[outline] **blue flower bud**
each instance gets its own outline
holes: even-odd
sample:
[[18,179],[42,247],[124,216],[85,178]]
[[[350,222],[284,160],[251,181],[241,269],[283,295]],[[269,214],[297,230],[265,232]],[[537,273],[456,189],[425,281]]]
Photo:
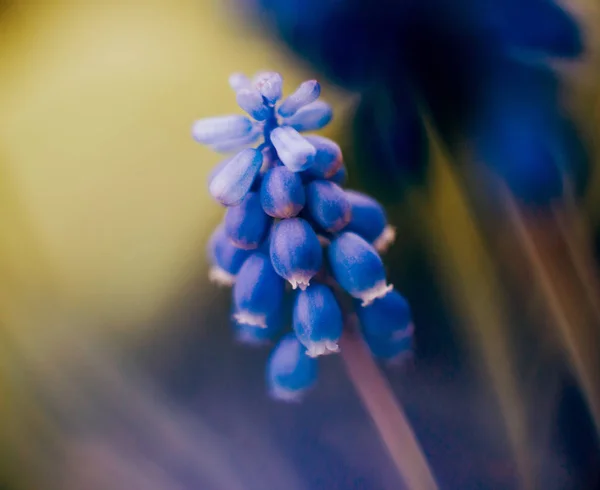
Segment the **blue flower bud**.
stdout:
[[316,154],[316,149],[303,137],[294,129],[290,127],[278,127],[271,132],[270,137],[272,143],[276,150],[278,156],[282,163],[292,171],[297,172],[307,169],[312,165]]
[[212,181],[225,167],[234,157],[235,156],[231,156],[226,158],[222,160],[213,167],[209,172],[207,179],[207,184],[210,188],[210,185]]
[[300,132],[305,131],[309,131],[321,129],[327,125],[331,120],[333,116],[333,112],[331,106],[323,101],[317,100],[299,109],[293,116],[284,119],[284,124],[293,128]]
[[302,180],[298,173],[292,172],[284,166],[279,166],[271,169],[266,173],[263,179],[260,194],[261,202],[264,212],[275,218],[290,218],[297,215],[302,209],[305,203],[305,193]]
[[275,72],[264,72],[257,75],[255,79],[255,86],[261,94],[270,104],[274,104],[281,98],[283,82],[281,75]]
[[271,233],[270,256],[274,269],[280,276],[289,281],[294,290],[298,287],[303,290],[308,286],[312,277],[320,270],[322,263],[322,253],[321,246],[316,234],[311,227],[305,220],[298,218],[292,218],[281,221],[274,226]]
[[304,137],[309,143],[315,147],[316,151],[314,162],[310,168],[304,172],[312,179],[330,179],[343,167],[342,153],[340,148],[336,143],[329,139],[321,136],[313,135],[305,135]]
[[246,89],[251,87],[251,83],[248,77],[241,73],[233,73],[229,78],[229,84],[232,89],[237,92],[242,89]]
[[208,146],[214,151],[225,154],[230,153],[235,153],[240,151],[252,144],[260,137],[262,133],[259,127],[254,127],[250,133],[240,138],[228,139]]
[[192,129],[192,135],[197,142],[204,144],[215,144],[222,143],[228,140],[234,140],[248,136],[253,131],[254,126],[251,120],[244,116],[238,115],[231,115],[227,116],[220,116],[202,119],[195,122]]
[[279,115],[285,118],[293,115],[301,108],[315,101],[320,96],[320,84],[315,80],[309,80],[302,83],[295,92],[286,98],[281,105],[278,110]]
[[263,153],[255,149],[245,149],[229,160],[210,181],[209,190],[212,196],[220,203],[227,206],[233,206],[239,204],[249,191],[253,183],[261,168],[263,161]]
[[343,324],[342,313],[333,292],[327,286],[320,284],[313,284],[296,296],[293,313],[293,327],[298,339],[307,348],[307,355],[313,357],[338,352],[339,348],[337,343],[342,333]]
[[237,321],[233,318],[233,323],[235,339],[240,343],[255,346],[262,346],[270,343],[278,333],[282,330],[285,325],[285,318],[283,312],[284,308],[280,307],[267,315],[264,328],[258,326],[248,325]]
[[393,290],[388,294],[381,298],[375,300],[369,305],[364,307],[359,306],[356,310],[363,331],[366,336],[387,337],[394,336],[398,338],[412,335],[411,314],[410,308],[406,300],[397,291]]
[[257,89],[243,88],[237,92],[236,98],[238,105],[252,117],[259,121],[264,121],[270,116],[270,109],[265,105],[263,97]]
[[209,271],[209,277],[212,282],[223,285],[230,286],[234,284],[236,275],[246,259],[250,256],[250,252],[235,247],[231,242],[225,231],[223,224],[220,224],[213,233],[209,241],[208,250],[208,255],[212,265]]
[[400,336],[371,336],[365,335],[364,338],[373,356],[380,359],[385,360],[392,363],[396,362],[400,362],[408,357],[412,357],[413,343],[413,339],[412,335]]
[[299,401],[304,393],[315,384],[317,376],[317,360],[306,355],[306,350],[293,334],[289,334],[282,338],[274,349],[268,361],[266,377],[270,395],[275,399],[283,401]]
[[341,287],[355,298],[362,300],[362,306],[369,306],[375,299],[385,297],[394,287],[387,284],[384,267],[380,257],[372,246],[357,234],[350,232],[344,232],[333,240],[328,250],[329,260],[334,277]]
[[279,309],[284,295],[285,283],[274,270],[268,257],[259,253],[254,253],[247,259],[239,270],[233,290],[234,320],[239,323],[262,328],[267,328],[267,319]]
[[388,225],[384,209],[376,200],[362,193],[350,190],[346,190],[346,197],[350,201],[352,212],[351,219],[346,229],[359,235],[374,246],[377,251],[384,252],[395,239],[395,229]]
[[325,230],[331,233],[337,232],[344,228],[350,221],[351,217],[351,207],[349,202],[343,189],[333,182],[318,180],[307,185],[306,190],[306,205],[309,213],[316,223]]
[[272,219],[264,213],[260,201],[260,195],[250,191],[238,206],[228,207],[224,220],[226,233],[234,245],[245,250],[257,249],[268,233]]

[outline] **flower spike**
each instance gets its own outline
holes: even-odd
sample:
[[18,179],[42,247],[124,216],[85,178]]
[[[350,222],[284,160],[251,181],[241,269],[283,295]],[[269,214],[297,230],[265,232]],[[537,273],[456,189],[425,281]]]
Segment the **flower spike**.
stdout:
[[[387,282],[383,263],[379,254],[392,243],[396,230],[388,223],[383,207],[374,199],[362,193],[343,189],[347,175],[341,148],[334,141],[316,134],[301,135],[300,132],[317,130],[329,123],[333,115],[331,106],[320,100],[321,87],[316,80],[305,81],[282,102],[283,78],[276,72],[259,72],[251,80],[243,74],[233,74],[229,80],[238,104],[249,116],[236,115],[203,119],[195,123],[192,132],[197,141],[221,153],[237,152],[218,164],[208,177],[209,191],[217,202],[227,207],[223,223],[217,227],[209,242],[210,279],[218,284],[232,286],[232,319],[234,335],[238,342],[250,345],[267,345],[291,322],[292,331],[277,342],[268,362],[266,376],[270,394],[276,401],[298,401],[317,380],[316,357],[339,353],[344,320],[351,311],[342,310],[342,305],[352,305],[362,324],[362,335],[373,356],[388,362],[407,358],[411,353],[413,329],[408,304]],[[294,297],[291,319],[284,302],[287,293]]]

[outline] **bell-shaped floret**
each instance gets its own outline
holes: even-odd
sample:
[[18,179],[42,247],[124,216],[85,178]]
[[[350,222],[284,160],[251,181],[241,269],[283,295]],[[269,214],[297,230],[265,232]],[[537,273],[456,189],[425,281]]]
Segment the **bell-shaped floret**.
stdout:
[[395,335],[398,338],[403,336],[412,335],[411,312],[410,308],[405,298],[394,290],[388,294],[381,298],[374,300],[370,305],[363,307],[361,306],[357,307],[356,311],[364,333],[369,336],[378,336],[382,337]]
[[306,197],[302,180],[298,173],[291,172],[286,166],[278,166],[269,170],[265,175],[263,179],[260,194],[261,202],[264,212],[270,216],[283,219],[294,217],[301,211],[304,206]]
[[328,249],[329,260],[334,277],[341,287],[355,298],[362,300],[362,306],[368,306],[376,299],[385,297],[394,287],[387,284],[384,267],[380,257],[375,249],[367,242],[357,234],[350,232],[344,232],[334,239]]
[[316,223],[327,232],[335,233],[343,229],[351,221],[351,205],[343,189],[333,182],[318,180],[308,184],[306,188],[306,206],[309,214]]
[[285,289],[284,282],[274,270],[268,257],[259,253],[253,253],[244,263],[238,273],[236,282],[233,289],[234,319],[238,323],[267,329],[267,319],[281,307]]
[[282,338],[274,349],[268,361],[266,376],[270,395],[275,399],[288,402],[299,401],[308,389],[315,384],[317,377],[317,360],[306,355],[306,350],[293,333]]
[[320,243],[313,229],[305,220],[298,218],[290,218],[277,223],[272,230],[270,240],[270,256],[274,269],[280,276],[289,281],[293,288],[305,289],[310,284],[310,280],[315,276],[322,266],[322,251]]
[[239,248],[250,250],[256,249],[267,236],[272,219],[264,213],[260,201],[260,195],[251,191],[238,206],[228,208],[224,218],[225,230],[232,243]]
[[329,287],[321,284],[313,284],[305,290],[298,293],[295,301],[293,313],[293,327],[299,341],[306,347],[308,355],[312,357],[338,352],[339,350],[338,342],[342,332],[343,325],[342,312],[333,293]]

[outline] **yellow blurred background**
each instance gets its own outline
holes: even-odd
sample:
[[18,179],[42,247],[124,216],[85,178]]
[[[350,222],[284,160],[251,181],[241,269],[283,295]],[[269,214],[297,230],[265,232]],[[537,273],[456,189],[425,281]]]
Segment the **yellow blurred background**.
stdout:
[[[112,488],[180,488],[141,456],[121,448],[113,439],[81,441],[59,428],[42,399],[47,395],[62,414],[85,414],[86,385],[103,401],[119,400],[124,413],[149,421],[159,445],[169,440],[179,458],[217,476],[218,488],[245,489],[219,452],[219,436],[173,412],[126,367],[117,367],[123,355],[109,351],[112,347],[143,340],[186,288],[193,288],[199,277],[206,278],[205,243],[223,210],[210,199],[206,187],[207,174],[220,157],[191,140],[191,123],[198,118],[240,111],[226,81],[234,70],[251,74],[266,67],[284,72],[288,90],[312,74],[298,70],[298,63],[223,15],[224,3],[192,0],[99,2],[82,0],[32,2],[25,0],[0,4],[0,273],[0,476],[9,475],[11,488],[105,489]],[[338,107],[350,98],[331,87],[324,88],[327,99]],[[208,286],[196,300],[209,306],[216,294]],[[80,370],[103,375],[81,384],[74,373]],[[265,436],[256,449],[276,458]],[[290,489],[296,488],[289,470],[284,475]]]
[[[168,2],[68,2],[16,2],[4,12],[2,19],[0,101],[0,162],[2,175],[3,267],[32,287],[47,288],[73,305],[109,324],[138,325],[161,309],[191,270],[204,266],[204,239],[222,212],[205,191],[207,174],[220,157],[192,141],[189,128],[195,119],[239,110],[226,81],[232,71],[254,72],[263,67],[276,67],[284,73],[290,87],[303,77],[284,55],[235,24],[227,24],[213,2],[184,1]],[[327,100],[339,99],[334,89],[326,88]]]

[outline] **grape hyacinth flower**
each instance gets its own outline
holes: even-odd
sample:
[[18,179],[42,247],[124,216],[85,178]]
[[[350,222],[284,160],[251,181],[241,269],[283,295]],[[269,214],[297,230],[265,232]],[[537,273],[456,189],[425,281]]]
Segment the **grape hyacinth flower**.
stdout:
[[243,264],[238,274],[233,290],[233,299],[236,312],[233,316],[238,323],[267,328],[266,320],[268,316],[279,308],[284,295],[284,284],[280,277],[275,273],[268,257],[259,253],[253,253]]
[[315,284],[297,294],[293,314],[293,325],[297,338],[306,347],[308,356],[314,357],[339,350],[337,343],[342,333],[343,324],[342,313],[333,293],[329,287],[321,284]]
[[351,214],[351,208],[350,203],[342,189],[336,183],[321,180],[317,180],[310,183],[307,187],[307,205],[308,211],[311,217],[321,228],[330,233],[335,233],[342,230],[350,222]]
[[298,401],[303,393],[316,382],[317,370],[317,364],[315,359],[307,355],[304,347],[298,340],[294,334],[288,334],[280,340],[270,357],[267,368],[267,382],[271,396],[277,399],[285,401]]
[[[233,286],[233,324],[236,338],[242,343],[257,345],[276,339],[290,319],[293,330],[278,341],[268,363],[267,378],[270,394],[277,399],[288,401],[299,399],[316,381],[317,357],[341,351],[338,343],[344,332],[346,318],[354,314],[362,321],[364,339],[374,357],[391,360],[411,350],[412,327],[408,305],[387,281],[384,266],[379,254],[394,241],[394,228],[388,224],[383,208],[376,200],[358,192],[343,189],[346,173],[340,147],[328,138],[301,132],[322,129],[332,118],[332,107],[319,99],[321,88],[316,80],[305,81],[282,102],[283,82],[280,74],[262,71],[252,79],[240,74],[232,74],[229,81],[239,105],[249,116],[234,115],[203,119],[194,124],[192,134],[197,141],[223,153],[231,153],[209,175],[209,190],[215,200],[226,207],[224,222],[214,232],[209,245],[210,279],[220,284]],[[294,296],[291,316],[286,323],[286,281],[290,286],[287,293]],[[341,301],[345,295],[355,299],[356,310],[352,312],[340,306],[353,301]]]
[[262,180],[260,195],[262,207],[265,213],[272,217],[282,219],[295,217],[301,211],[305,204],[306,197],[302,180],[298,173],[292,172],[282,165],[268,170]]
[[273,229],[270,244],[270,255],[273,266],[279,275],[288,281],[294,289],[299,288],[304,291],[310,284],[310,280],[320,271],[322,264],[322,255],[321,244],[308,222],[299,218],[280,221]]
[[376,250],[363,238],[353,232],[345,232],[333,240],[328,250],[330,262],[335,279],[351,296],[362,300],[362,307],[367,306],[377,299],[386,296],[393,289],[392,285],[387,285],[383,263]]

